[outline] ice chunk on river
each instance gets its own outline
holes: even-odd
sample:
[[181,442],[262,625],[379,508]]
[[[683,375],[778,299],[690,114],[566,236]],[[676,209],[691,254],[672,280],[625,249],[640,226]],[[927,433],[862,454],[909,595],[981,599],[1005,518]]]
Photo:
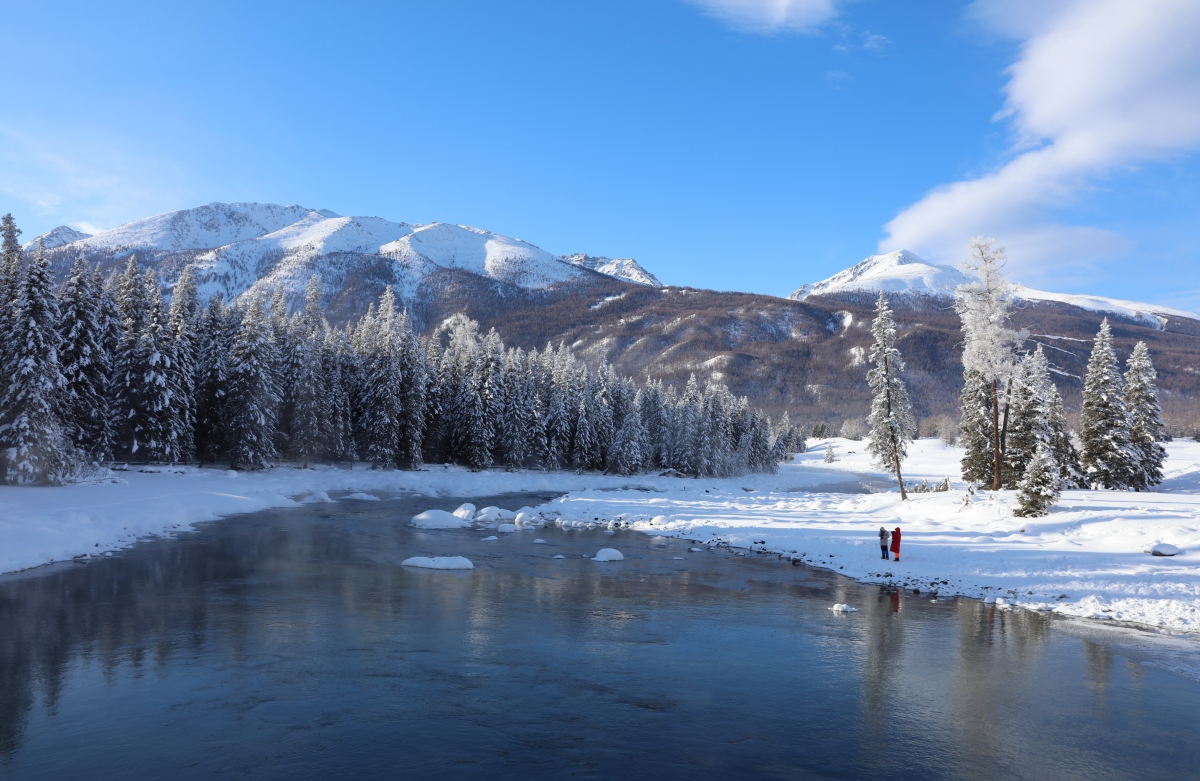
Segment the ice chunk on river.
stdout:
[[451,570],[468,570],[473,569],[473,563],[463,556],[441,557],[427,557],[419,556],[407,559],[401,562],[402,566],[432,569]]
[[598,551],[597,555],[591,560],[600,562],[621,561],[625,558],[618,550],[610,548],[605,548]]

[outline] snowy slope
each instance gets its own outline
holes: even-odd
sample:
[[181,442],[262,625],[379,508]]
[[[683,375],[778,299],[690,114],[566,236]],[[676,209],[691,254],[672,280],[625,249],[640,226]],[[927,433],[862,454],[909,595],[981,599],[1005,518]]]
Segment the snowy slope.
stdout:
[[[822,281],[802,286],[788,297],[799,301],[811,296],[855,292],[879,292],[917,294],[951,298],[957,286],[969,280],[965,274],[950,267],[928,263],[906,249],[886,254],[870,256],[856,265]],[[1068,304],[1092,311],[1116,313],[1161,329],[1171,317],[1200,320],[1200,315],[1164,306],[1092,295],[1057,293],[1017,286],[1016,298],[1032,301],[1053,301]]]
[[604,274],[638,284],[654,287],[662,287],[662,283],[651,273],[645,269],[632,258],[622,259],[613,259],[602,256],[590,256],[580,253],[567,256],[560,256],[560,260]]
[[84,250],[142,248],[170,252],[213,248],[262,236],[283,229],[308,215],[312,210],[301,206],[252,203],[236,203],[226,204],[214,202],[204,206],[166,213],[130,222],[80,241],[76,244]]
[[22,246],[24,250],[31,250],[37,243],[38,239],[43,239],[45,248],[52,249],[83,239],[90,238],[92,234],[81,232],[64,225],[53,229],[36,237],[31,241]]
[[583,278],[586,272],[527,242],[472,227],[442,223],[433,223],[418,228],[407,235],[380,248],[381,253],[402,261],[427,261],[442,267],[459,269],[529,288],[542,288],[562,282]]

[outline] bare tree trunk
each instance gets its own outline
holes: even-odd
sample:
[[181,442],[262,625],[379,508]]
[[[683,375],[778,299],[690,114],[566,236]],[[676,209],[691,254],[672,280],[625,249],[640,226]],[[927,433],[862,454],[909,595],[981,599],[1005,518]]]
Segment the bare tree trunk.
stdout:
[[1001,458],[1000,443],[998,385],[996,378],[993,378],[992,382],[993,396],[993,433],[994,467],[993,490],[998,491],[1001,487]]
[[1006,437],[1009,418],[1012,381],[1011,376],[1006,383],[1006,388],[1005,401],[1003,411],[1003,421],[1001,426],[1000,439],[1000,450],[1002,455],[1006,453]]
[[900,469],[900,462],[898,456],[898,446],[893,436],[893,459],[898,481],[901,498],[902,501],[907,500],[907,497]]

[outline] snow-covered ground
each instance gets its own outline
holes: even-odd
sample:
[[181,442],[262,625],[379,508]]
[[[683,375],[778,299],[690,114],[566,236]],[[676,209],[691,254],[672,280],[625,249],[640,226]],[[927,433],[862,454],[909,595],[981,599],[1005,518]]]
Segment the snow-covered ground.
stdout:
[[[964,484],[957,479],[961,451],[928,439],[913,443],[905,472],[907,480],[953,481],[950,492],[914,494],[903,504],[896,493],[846,493],[867,484],[884,489],[888,478],[872,469],[863,442],[835,439],[816,442],[776,474],[717,480],[499,471],[480,473],[438,466],[419,472],[339,468],[301,469],[281,468],[261,473],[234,473],[218,469],[166,468],[115,473],[113,480],[55,488],[0,487],[0,573],[110,551],[145,536],[185,531],[198,521],[311,501],[326,501],[330,492],[388,493],[410,491],[430,496],[484,496],[509,492],[541,492],[566,494],[541,508],[547,517],[582,523],[620,519],[645,532],[799,557],[858,580],[1004,601],[1019,606],[1200,634],[1200,442],[1180,441],[1168,444],[1167,481],[1155,492],[1068,491],[1047,518],[1021,519],[1011,516],[1012,493],[984,494],[964,507]],[[901,562],[881,561],[877,546],[879,526],[903,529]],[[1182,549],[1176,557],[1154,557],[1144,552],[1160,541]],[[825,443],[832,442],[838,461],[823,463]]]

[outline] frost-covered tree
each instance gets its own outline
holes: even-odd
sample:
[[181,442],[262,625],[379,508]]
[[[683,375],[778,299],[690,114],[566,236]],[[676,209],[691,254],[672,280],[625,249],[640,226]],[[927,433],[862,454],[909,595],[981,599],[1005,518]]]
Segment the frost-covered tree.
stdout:
[[994,431],[992,411],[992,383],[975,370],[969,369],[964,372],[964,385],[961,396],[960,442],[964,449],[961,467],[963,478],[969,482],[982,486],[993,485],[994,467],[994,456],[993,445]]
[[278,360],[267,313],[260,298],[253,298],[243,317],[230,356],[229,368],[228,437],[232,468],[253,470],[267,467],[276,454],[274,443],[279,398],[275,385],[275,367]]
[[59,418],[60,395],[67,384],[59,365],[59,312],[50,277],[44,242],[39,239],[31,260],[18,266],[6,353],[7,364],[3,368],[8,381],[0,406],[0,447],[4,448],[6,482],[20,484],[63,484],[78,470],[78,455]]
[[1061,478],[1053,455],[1046,443],[1039,443],[1018,485],[1014,515],[1021,517],[1035,517],[1045,515],[1049,507],[1057,501],[1060,495]]
[[823,460],[824,463],[834,463],[836,460],[834,449],[832,443],[827,443]]
[[581,472],[590,467],[591,452],[593,448],[591,427],[588,415],[588,406],[585,401],[581,401],[577,418],[573,440],[574,444],[574,450],[572,456],[572,461],[577,471]]
[[872,407],[868,419],[870,431],[867,449],[878,465],[896,476],[902,500],[907,498],[901,473],[901,463],[907,455],[907,443],[917,436],[917,427],[912,415],[910,401],[900,373],[905,367],[896,345],[897,336],[894,318],[882,290],[878,298],[875,318],[872,324],[873,344],[870,351],[870,359],[874,366],[867,374],[868,384],[873,393]]
[[1139,340],[1128,360],[1125,376],[1124,400],[1130,419],[1130,438],[1136,462],[1131,485],[1136,491],[1162,484],[1162,466],[1167,454],[1160,442],[1170,439],[1161,418],[1161,409],[1157,396],[1156,375],[1146,343]]
[[1053,383],[1048,386],[1048,397],[1047,404],[1051,436],[1050,448],[1059,471],[1061,487],[1066,488],[1070,487],[1085,488],[1087,484],[1080,462],[1079,454],[1068,431],[1066,418],[1061,397]]
[[1130,418],[1125,405],[1123,379],[1112,343],[1110,326],[1105,318],[1096,337],[1086,373],[1080,417],[1083,446],[1081,461],[1088,483],[1110,489],[1122,489],[1132,486],[1137,468],[1137,458],[1130,436]]
[[58,327],[60,341],[59,362],[65,383],[61,395],[61,418],[65,432],[77,448],[96,461],[103,461],[109,456],[112,436],[110,411],[107,398],[108,384],[108,356],[104,348],[105,330],[101,308],[103,291],[94,287],[96,280],[94,270],[81,254],[76,260],[63,284],[58,297],[60,317]]
[[[964,273],[974,277],[973,281],[961,285],[956,289],[955,308],[960,317],[965,340],[963,352],[964,375],[968,386],[977,381],[971,374],[984,379],[990,387],[992,454],[992,490],[1000,490],[1002,483],[1003,428],[1000,421],[1002,396],[1015,366],[1014,352],[1026,335],[1008,327],[1009,309],[1012,297],[1012,287],[1003,274],[1006,257],[1004,249],[995,245],[994,240],[978,237],[968,244],[969,257],[960,267]],[[969,417],[978,414],[964,406],[963,417],[965,429]]]

